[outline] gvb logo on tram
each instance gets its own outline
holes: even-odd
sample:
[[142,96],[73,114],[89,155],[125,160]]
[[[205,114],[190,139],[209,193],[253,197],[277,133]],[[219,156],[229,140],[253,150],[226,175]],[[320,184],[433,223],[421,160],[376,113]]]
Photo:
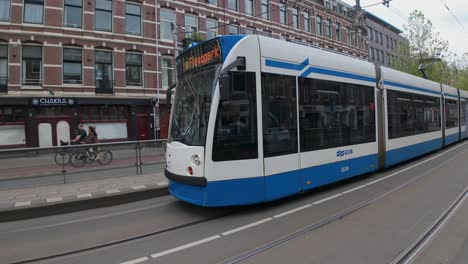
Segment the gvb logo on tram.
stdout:
[[353,154],[353,150],[351,149],[347,149],[349,150],[339,150],[336,152],[336,156],[341,158],[342,157]]

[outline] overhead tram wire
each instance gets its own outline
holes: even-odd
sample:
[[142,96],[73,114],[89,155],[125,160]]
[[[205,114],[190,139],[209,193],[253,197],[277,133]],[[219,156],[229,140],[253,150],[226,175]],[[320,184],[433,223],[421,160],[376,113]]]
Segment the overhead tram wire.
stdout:
[[460,26],[464,32],[468,35],[468,30],[466,28],[461,22],[458,18],[452,11],[448,6],[446,2],[442,0],[439,0],[441,3],[447,10]]
[[[246,19],[256,18],[260,18],[265,14],[266,14],[270,13],[269,15],[271,19],[271,13],[273,11],[279,10],[282,7],[276,6],[276,7],[268,8],[270,9],[266,12],[261,13],[254,16],[249,16],[242,19],[235,21],[237,22],[224,23],[221,25],[220,25],[213,27],[204,29],[206,30],[215,29],[225,27],[231,25],[236,25],[236,23],[238,23],[248,20]],[[200,30],[196,30],[198,31],[183,31],[179,33],[188,34],[200,33]],[[295,0],[294,2],[290,3],[284,4],[285,6],[298,4],[300,0]],[[226,7],[223,9],[226,10]],[[226,19],[223,20],[226,21]]]

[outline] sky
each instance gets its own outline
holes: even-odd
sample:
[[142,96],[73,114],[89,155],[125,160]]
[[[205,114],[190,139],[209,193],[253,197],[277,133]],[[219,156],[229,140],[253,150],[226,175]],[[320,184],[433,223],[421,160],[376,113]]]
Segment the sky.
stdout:
[[[408,23],[406,19],[408,18],[410,13],[416,9],[422,11],[426,17],[431,20],[436,31],[440,33],[442,38],[449,42],[449,50],[454,53],[461,56],[464,53],[468,52],[468,0],[392,0],[389,8],[380,4],[375,6],[364,8],[368,11],[380,17],[391,24],[403,30],[403,25]],[[361,0],[361,6],[371,5],[383,1],[381,0]],[[465,30],[462,27],[443,5],[443,1],[460,21]],[[344,2],[354,6],[356,0],[341,0]]]

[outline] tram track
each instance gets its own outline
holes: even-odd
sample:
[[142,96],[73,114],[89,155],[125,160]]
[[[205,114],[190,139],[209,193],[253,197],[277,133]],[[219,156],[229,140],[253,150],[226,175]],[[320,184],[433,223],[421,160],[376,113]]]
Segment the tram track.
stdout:
[[[255,256],[273,249],[278,246],[285,244],[310,232],[316,230],[346,217],[370,205],[395,192],[406,187],[412,183],[428,175],[444,166],[458,157],[456,155],[425,172],[383,193],[377,195],[355,205],[350,207],[322,220],[290,233],[280,238],[271,241],[222,262],[226,264],[231,264],[240,263],[249,259]],[[435,231],[446,221],[448,216],[463,200],[468,194],[468,187],[442,215],[424,234],[419,237],[417,241],[406,250],[393,262],[390,264],[408,264],[412,262],[404,262],[413,252],[417,251],[428,237],[432,236],[434,231]],[[465,149],[462,153],[466,153]]]
[[[150,237],[186,228],[191,227],[209,222],[215,220],[223,218],[232,214],[236,211],[233,207],[220,213],[217,213],[211,216],[194,221],[179,225],[155,231],[154,230],[146,233],[121,239],[119,239],[107,242],[74,250],[69,250],[65,252],[54,254],[47,255],[34,258],[30,258],[26,260],[22,260],[9,262],[13,264],[28,263],[34,263],[40,261],[44,261],[53,259],[66,257],[95,250],[101,250],[113,246],[117,245],[131,242]],[[0,234],[11,234],[17,232],[36,230],[42,228],[54,227],[54,225],[50,225],[46,226],[42,226],[35,228],[29,228],[21,229],[9,232],[4,232]],[[84,219],[83,221],[88,221],[93,220],[100,217],[93,217],[88,219]],[[76,223],[80,221],[80,220],[75,221],[71,221],[63,224]],[[141,209],[147,209],[158,206],[148,206]],[[163,203],[163,205],[168,205],[172,203],[178,203],[176,202]],[[103,217],[109,216],[108,214]]]

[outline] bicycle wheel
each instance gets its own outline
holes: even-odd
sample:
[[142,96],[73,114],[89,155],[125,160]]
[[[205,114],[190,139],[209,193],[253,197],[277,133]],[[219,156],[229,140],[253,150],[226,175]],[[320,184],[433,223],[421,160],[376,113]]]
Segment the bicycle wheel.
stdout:
[[92,162],[96,161],[97,153],[93,151],[93,152],[88,151],[86,155],[85,153],[86,157],[85,162],[88,163],[94,163]]
[[113,159],[113,157],[112,152],[108,151],[103,151],[98,155],[98,159],[97,160],[99,164],[103,165],[107,165],[111,163]]
[[86,154],[82,153],[75,153],[70,156],[70,162],[72,166],[77,167],[82,167],[86,162],[87,157]]
[[71,160],[70,155],[68,152],[64,151],[60,151],[55,154],[55,161],[57,165],[62,166],[66,165],[71,162],[69,161]]

